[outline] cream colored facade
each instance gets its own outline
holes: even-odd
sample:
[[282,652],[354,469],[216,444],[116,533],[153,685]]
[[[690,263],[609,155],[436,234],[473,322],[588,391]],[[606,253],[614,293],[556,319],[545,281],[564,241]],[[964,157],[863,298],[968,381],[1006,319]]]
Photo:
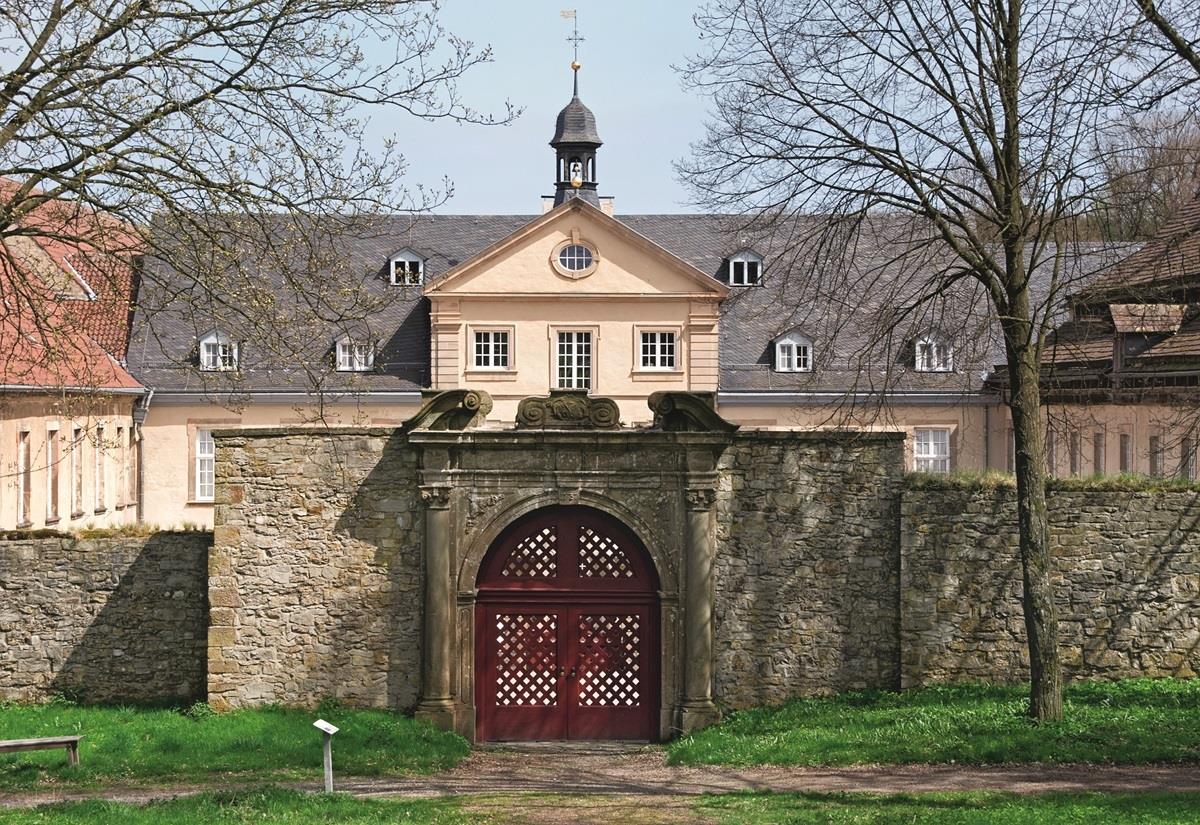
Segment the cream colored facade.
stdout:
[[55,529],[65,531],[112,527],[137,523],[137,436],[132,414],[135,395],[111,395],[100,398],[10,391],[0,396],[0,529]]
[[[921,432],[933,432],[946,447],[944,469],[1012,469],[1011,430],[1007,408],[994,397],[979,394],[895,393],[885,405],[866,398],[853,408],[789,394],[718,391],[719,305],[730,289],[652,243],[605,213],[580,201],[572,201],[539,217],[514,234],[459,265],[423,290],[431,305],[431,373],[433,390],[469,387],[488,391],[495,403],[488,422],[511,427],[521,398],[545,395],[558,385],[556,344],[559,331],[590,333],[590,392],[617,401],[624,426],[637,426],[651,420],[646,398],[660,389],[715,393],[720,415],[747,428],[858,428],[907,432],[909,468],[922,468],[913,449]],[[399,425],[420,408],[419,391],[339,397],[318,407],[302,395],[250,395],[239,409],[229,409],[195,394],[159,393],[150,404],[143,428],[145,521],[162,526],[212,525],[213,502],[198,494],[197,435],[204,430],[238,427]],[[1178,410],[1144,405],[1047,407],[1056,474],[1130,472],[1172,474],[1181,469],[1191,445],[1186,414]],[[672,332],[675,347],[673,368],[645,369],[640,360],[642,332]],[[476,333],[504,332],[507,340],[507,366],[480,368],[475,359]],[[556,264],[558,251],[572,243],[585,243],[595,256],[585,272],[568,272]]]
[[[431,302],[431,344],[433,384],[438,390],[472,386],[488,391],[495,401],[493,416],[499,421],[514,421],[518,402],[525,397],[543,395],[558,385],[555,347],[559,332],[591,333],[591,392],[617,401],[623,424],[641,424],[651,419],[645,398],[657,389],[715,393],[718,382],[718,308],[729,289],[583,201],[573,201],[530,223],[526,228],[462,264],[425,291]],[[640,340],[642,332],[672,332],[676,346],[674,367],[647,369],[640,364]],[[478,369],[473,360],[475,334],[493,331],[508,333],[508,368]],[[572,243],[582,243],[594,252],[594,264],[585,272],[571,273],[557,264],[558,251]]]
[[142,428],[144,462],[143,477],[144,521],[162,527],[193,526],[210,527],[213,523],[213,502],[199,497],[197,490],[197,438],[200,431],[236,427],[257,428],[289,426],[370,426],[393,427],[402,423],[420,408],[420,393],[413,393],[384,403],[370,403],[354,398],[343,398],[318,408],[301,400],[285,401],[250,400],[243,408],[229,409],[217,403],[195,400],[190,403],[152,402]]

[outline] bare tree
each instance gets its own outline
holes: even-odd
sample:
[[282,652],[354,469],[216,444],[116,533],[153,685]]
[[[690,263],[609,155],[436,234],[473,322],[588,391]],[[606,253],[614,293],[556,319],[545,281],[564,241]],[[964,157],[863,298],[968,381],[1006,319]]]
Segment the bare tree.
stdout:
[[1200,79],[1200,11],[1193,2],[1168,2],[1165,8],[1159,6],[1152,0],[1137,0],[1137,4],[1145,20],[1157,30],[1167,50],[1184,63],[1194,72],[1193,83]]
[[[259,324],[310,317],[357,310],[346,298],[355,281],[340,286],[313,264],[335,232],[382,212],[420,212],[442,201],[450,190],[405,187],[402,145],[395,136],[373,147],[367,140],[370,116],[391,126],[383,132],[401,133],[404,120],[441,118],[482,123],[505,122],[515,115],[510,106],[494,117],[463,104],[455,81],[491,54],[441,29],[436,0],[239,0],[215,4],[190,0],[123,0],[102,4],[65,0],[0,0],[0,178],[1,300],[24,334],[40,335],[50,347],[71,328],[54,306],[61,290],[41,282],[30,262],[31,242],[73,250],[74,262],[91,261],[93,278],[142,255],[155,257],[170,269],[186,268],[188,289],[166,284],[156,298],[176,306],[191,301],[200,313],[223,309]],[[296,295],[285,318],[267,310],[279,302],[245,277],[246,263],[230,261],[233,250],[243,255],[284,258],[295,266],[279,285]],[[282,225],[291,225],[288,254],[281,256]],[[152,321],[155,307],[143,304],[144,315]]]
[[1180,114],[1157,112],[1130,120],[1125,130],[1097,149],[1104,160],[1105,178],[1095,193],[1095,207],[1089,217],[1087,231],[1098,239],[1114,241],[1144,241],[1149,239],[1200,191],[1200,125],[1190,110]]
[[[696,18],[709,48],[686,68],[685,80],[712,97],[715,109],[706,137],[680,169],[702,203],[719,208],[752,210],[764,222],[801,227],[794,246],[846,257],[845,265],[824,270],[851,273],[858,234],[881,217],[907,218],[912,228],[888,238],[890,258],[924,254],[928,265],[908,274],[903,311],[917,314],[957,290],[976,289],[985,296],[1002,333],[1014,436],[1023,603],[1031,667],[1030,714],[1040,722],[1062,717],[1058,624],[1051,583],[1045,483],[1046,463],[1039,367],[1056,308],[1083,277],[1071,243],[1106,174],[1104,145],[1116,138],[1134,112],[1121,94],[1129,82],[1115,73],[1129,63],[1130,7],[1103,3],[1085,8],[1070,0],[905,0],[712,0]],[[867,292],[846,282],[845,301]]]

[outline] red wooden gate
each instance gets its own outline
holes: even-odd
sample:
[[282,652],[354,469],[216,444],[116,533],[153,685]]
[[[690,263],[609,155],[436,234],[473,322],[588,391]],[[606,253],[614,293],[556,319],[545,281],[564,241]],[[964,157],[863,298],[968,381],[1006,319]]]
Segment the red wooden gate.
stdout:
[[535,512],[515,522],[495,542],[480,568],[476,614],[476,675],[477,737],[482,740],[592,739],[656,739],[659,702],[658,581],[652,562],[638,539],[628,528],[601,512],[584,507],[554,507]]

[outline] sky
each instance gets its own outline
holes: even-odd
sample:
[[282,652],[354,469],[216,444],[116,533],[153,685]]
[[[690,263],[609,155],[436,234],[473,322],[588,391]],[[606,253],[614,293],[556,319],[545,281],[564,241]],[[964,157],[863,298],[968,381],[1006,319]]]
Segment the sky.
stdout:
[[445,28],[459,36],[492,47],[494,62],[473,68],[459,85],[466,102],[478,109],[502,112],[505,98],[525,111],[513,125],[485,127],[442,122],[406,124],[397,137],[409,163],[409,181],[437,185],[444,175],[453,181],[455,195],[437,212],[449,214],[532,214],[540,212],[540,195],[553,193],[554,154],[549,145],[557,113],[571,98],[571,22],[560,17],[562,9],[576,8],[580,36],[580,97],[597,117],[598,132],[604,143],[596,156],[600,195],[613,195],[619,214],[695,212],[672,167],[702,135],[706,112],[702,98],[683,90],[676,70],[700,45],[692,17],[699,4],[685,0],[491,0],[445,0],[440,17]]

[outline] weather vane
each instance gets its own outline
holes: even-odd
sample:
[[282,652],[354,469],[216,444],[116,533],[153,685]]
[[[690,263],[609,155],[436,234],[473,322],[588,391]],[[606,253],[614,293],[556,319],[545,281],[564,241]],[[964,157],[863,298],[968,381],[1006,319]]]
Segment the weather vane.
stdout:
[[561,11],[561,18],[573,21],[573,33],[565,39],[572,44],[574,52],[574,58],[572,66],[577,71],[579,66],[578,55],[579,44],[586,39],[578,34],[577,19],[577,11],[573,9]]

